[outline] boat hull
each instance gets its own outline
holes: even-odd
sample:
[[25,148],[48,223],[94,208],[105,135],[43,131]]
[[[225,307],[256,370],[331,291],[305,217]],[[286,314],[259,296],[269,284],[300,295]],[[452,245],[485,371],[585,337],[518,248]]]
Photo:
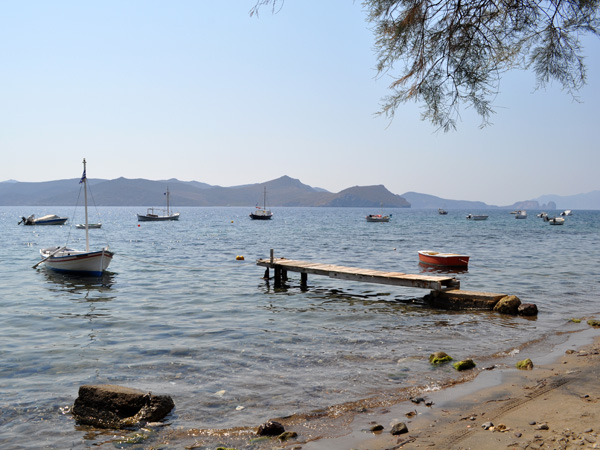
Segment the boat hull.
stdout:
[[[90,229],[97,229],[102,227],[102,224],[100,223],[91,223],[93,224],[88,224],[87,228]],[[74,228],[81,229],[85,229],[87,225],[83,224],[78,224],[74,226],[76,227]]]
[[375,215],[367,215],[366,218],[367,222],[389,222],[390,218],[389,216]]
[[272,218],[273,214],[270,210],[262,209],[257,209],[257,210],[249,214],[249,217],[254,220],[269,220]]
[[472,220],[487,220],[488,218],[488,216],[486,215],[476,215],[470,214],[465,218]]
[[446,267],[467,267],[470,257],[466,255],[450,253],[441,253],[433,251],[418,251],[419,258],[419,262],[426,265]]
[[170,221],[179,220],[180,213],[170,215],[166,216],[152,215],[147,215],[137,214],[138,221]]
[[23,217],[21,222],[25,225],[40,225],[44,226],[51,225],[62,225],[69,219],[65,217],[61,217],[54,215],[49,215],[35,219],[33,215],[27,218]]
[[57,247],[40,250],[40,255],[44,258],[49,258],[44,261],[45,267],[57,272],[81,274],[92,276],[101,276],[103,272],[107,269],[115,254],[107,249],[90,252],[79,251],[67,248],[60,250],[56,253]]

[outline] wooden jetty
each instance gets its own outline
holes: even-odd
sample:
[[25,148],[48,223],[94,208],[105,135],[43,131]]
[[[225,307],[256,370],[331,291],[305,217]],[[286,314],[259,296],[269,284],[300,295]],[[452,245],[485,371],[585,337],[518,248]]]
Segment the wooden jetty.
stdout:
[[299,272],[301,276],[301,288],[306,290],[308,274],[327,276],[331,278],[355,281],[427,289],[431,291],[424,299],[435,306],[451,309],[477,309],[492,310],[501,299],[509,296],[496,293],[460,290],[460,281],[453,276],[430,275],[383,271],[295,260],[284,258],[274,258],[272,249],[270,258],[257,260],[257,266],[266,267],[265,278],[269,278],[269,270],[273,268],[275,287],[280,287],[283,281],[287,281],[287,271]]
[[395,272],[383,271],[310,262],[271,257],[270,259],[259,259],[256,264],[267,268],[267,277],[269,268],[274,270],[274,280],[276,288],[281,285],[282,280],[287,280],[287,271],[297,272],[301,273],[301,286],[306,287],[308,274],[327,276],[331,278],[363,282],[419,288],[441,291],[447,289],[456,289],[460,288],[460,282],[454,276],[417,275]]

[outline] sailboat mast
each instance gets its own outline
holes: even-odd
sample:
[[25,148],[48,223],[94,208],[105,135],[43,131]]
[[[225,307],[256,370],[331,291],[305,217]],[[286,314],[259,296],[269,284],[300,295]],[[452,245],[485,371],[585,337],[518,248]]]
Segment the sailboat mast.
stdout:
[[86,162],[85,157],[83,160],[83,165],[84,169],[82,179],[84,186],[84,194],[85,216],[85,222],[86,242],[86,252],[89,252],[89,236],[88,213],[87,190]]
[[168,187],[167,188],[166,196],[167,198],[167,216],[170,216],[170,193]]

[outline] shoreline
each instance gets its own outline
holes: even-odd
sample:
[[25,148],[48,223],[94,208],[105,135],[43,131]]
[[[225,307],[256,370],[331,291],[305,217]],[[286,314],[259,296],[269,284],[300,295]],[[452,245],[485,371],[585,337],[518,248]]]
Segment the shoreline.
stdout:
[[[255,449],[334,450],[384,450],[411,449],[432,447],[458,450],[490,448],[538,449],[555,448],[600,448],[600,394],[597,389],[600,372],[600,329],[590,327],[579,331],[566,333],[566,339],[560,343],[544,342],[535,344],[521,354],[498,358],[507,362],[479,372],[465,381],[430,392],[418,394],[427,400],[416,405],[410,401],[391,402],[384,406],[369,407],[356,402],[354,408],[329,409],[325,411],[274,419],[285,426],[286,431],[298,433],[298,437],[282,442],[275,438],[258,437],[253,429],[243,428],[224,430],[174,429],[164,428],[158,432],[163,443],[187,449],[214,449],[221,446],[231,449],[251,448]],[[517,370],[513,361],[524,359],[527,352],[534,365],[533,370]],[[394,436],[390,433],[393,424],[403,422],[408,426],[408,433]],[[489,421],[494,425],[487,431],[481,426]],[[380,431],[370,431],[376,424],[384,428]]]
[[[447,449],[535,449],[600,448],[600,394],[597,389],[600,376],[600,330],[591,328],[570,335],[565,342],[554,347],[548,355],[533,356],[534,370],[519,370],[513,367],[482,372],[473,380],[426,395],[427,400],[434,402],[430,408],[405,402],[378,413],[357,416],[352,425],[352,432],[344,436],[302,444],[302,450],[330,449],[335,450],[385,450],[426,448],[431,447]],[[397,436],[390,435],[391,426],[397,422],[405,422],[409,433]],[[378,434],[368,431],[375,424],[381,424],[385,428]],[[407,418],[406,413],[418,412],[413,418]],[[494,425],[486,430],[481,425],[490,423]]]

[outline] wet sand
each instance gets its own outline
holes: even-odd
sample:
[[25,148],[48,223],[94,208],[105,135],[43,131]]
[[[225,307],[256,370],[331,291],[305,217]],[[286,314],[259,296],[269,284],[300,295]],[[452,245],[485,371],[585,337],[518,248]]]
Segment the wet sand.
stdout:
[[[565,341],[549,349],[537,347],[537,353],[529,353],[534,365],[533,370],[518,370],[513,365],[500,365],[478,372],[474,379],[434,392],[415,394],[424,400],[417,404],[409,400],[381,404],[362,401],[343,405],[320,412],[277,419],[288,431],[297,433],[297,437],[283,442],[274,437],[257,437],[255,429],[243,428],[235,430],[172,430],[167,427],[158,433],[160,437],[153,442],[184,449],[215,449],[219,447],[260,450],[266,449],[323,450],[383,450],[437,448],[444,449],[600,449],[600,329],[588,327],[583,331],[570,334]],[[395,436],[391,434],[392,425],[399,422],[406,423],[408,433]],[[377,425],[383,428],[379,431],[371,431]]]
[[[458,449],[600,449],[600,331],[591,329],[583,335],[575,336],[553,350],[552,354],[533,357],[534,370],[520,370],[513,368],[484,371],[473,381],[424,396],[434,404],[430,407],[405,402],[390,408],[386,412],[357,416],[351,426],[353,431],[344,436],[302,444],[303,450],[328,449],[384,450],[425,448]],[[391,426],[399,420],[407,425],[409,432],[398,436],[390,435]],[[368,431],[374,424],[381,424],[385,428],[378,434]],[[417,415],[409,418],[405,414],[416,411]],[[591,337],[594,343],[580,345]],[[543,362],[536,365],[536,359]]]

